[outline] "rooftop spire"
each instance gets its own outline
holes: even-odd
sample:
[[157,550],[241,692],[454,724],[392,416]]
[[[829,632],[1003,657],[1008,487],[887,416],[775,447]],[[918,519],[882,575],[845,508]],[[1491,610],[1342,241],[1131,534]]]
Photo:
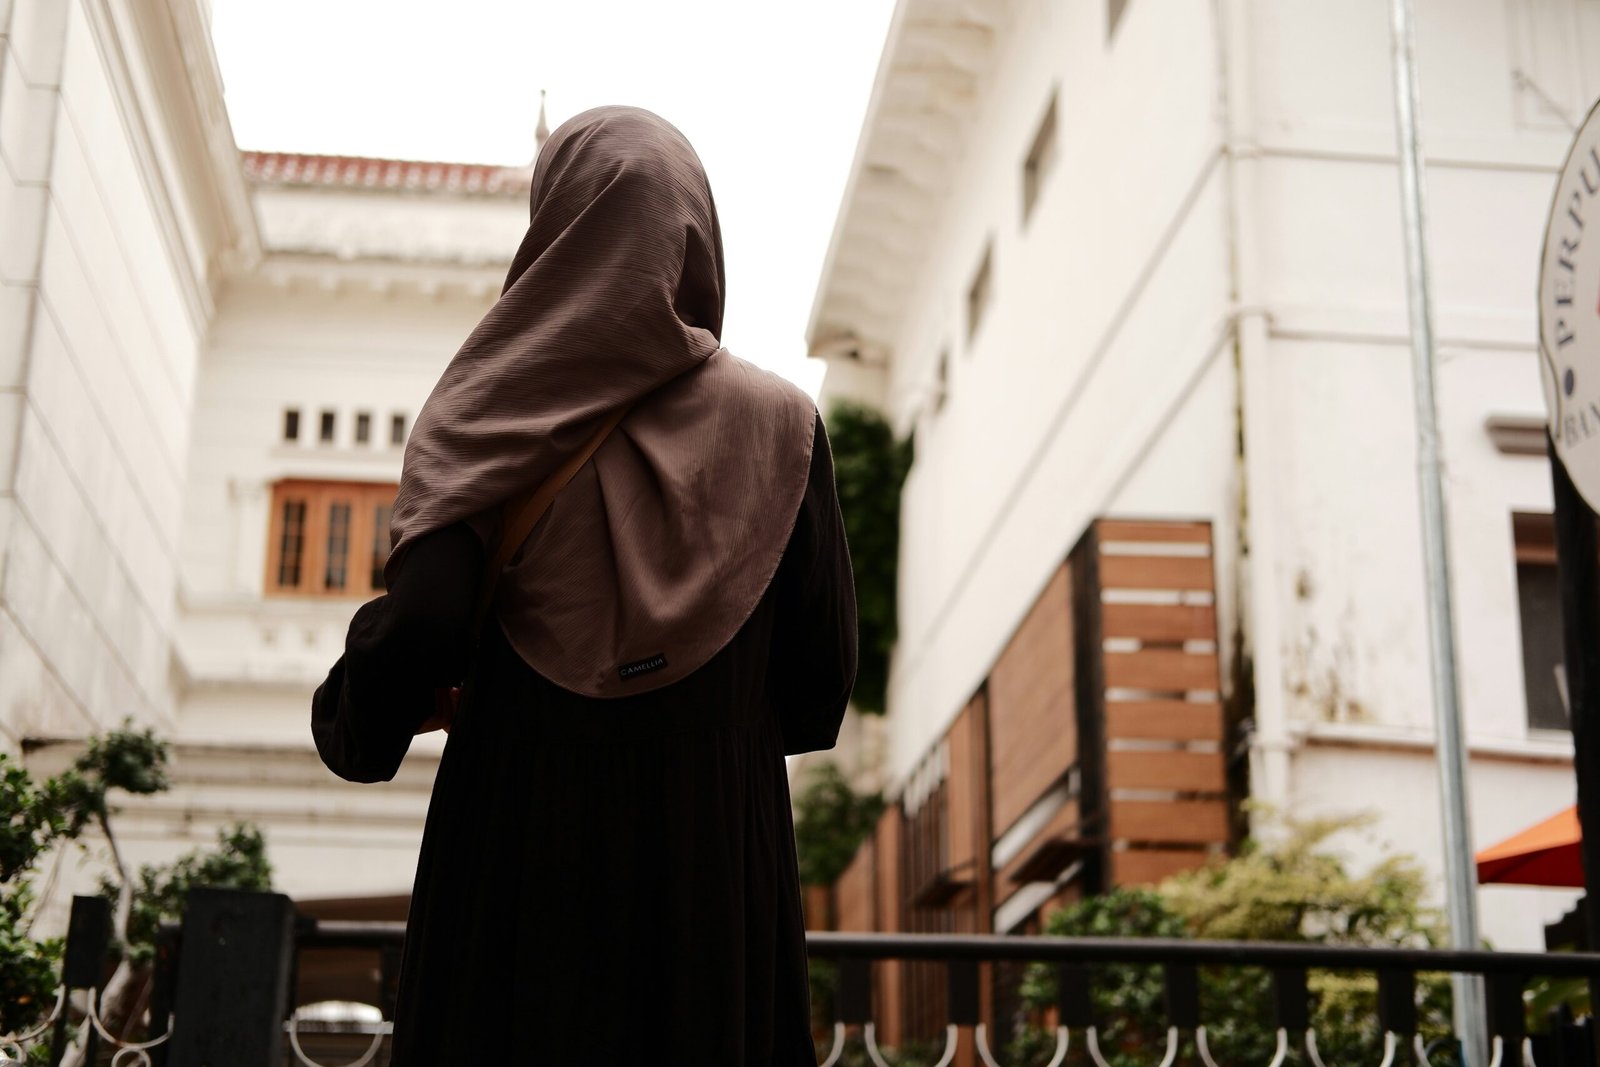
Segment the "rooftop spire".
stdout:
[[538,119],[535,133],[536,145],[536,155],[542,149],[550,134],[546,113],[546,90],[540,89],[540,103]]

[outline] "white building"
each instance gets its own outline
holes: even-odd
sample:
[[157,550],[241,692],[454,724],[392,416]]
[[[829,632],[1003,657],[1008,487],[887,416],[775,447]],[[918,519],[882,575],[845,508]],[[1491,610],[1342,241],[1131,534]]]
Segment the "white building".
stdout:
[[[223,104],[204,0],[0,1],[0,493],[0,742],[42,772],[64,765],[82,737],[132,718],[174,741],[174,790],[128,807],[118,823],[133,862],[170,859],[240,819],[264,828],[279,887],[300,899],[371,898],[369,913],[393,915],[409,890],[440,741],[424,739],[393,784],[367,788],[338,783],[319,764],[309,736],[309,696],[340,652],[349,616],[373,591],[406,430],[446,361],[493,300],[526,222],[529,168],[238,153]],[[529,157],[537,150],[529,100]]]
[[[1247,753],[1251,796],[1299,815],[1375,811],[1375,832],[1349,844],[1361,856],[1383,843],[1417,855],[1437,874],[1440,855],[1387,2],[1330,4],[1308,0],[900,0],[809,325],[812,354],[830,361],[823,394],[876,404],[916,446],[903,501],[899,641],[891,672],[884,776],[912,802],[973,694],[999,700],[987,679],[1074,546],[1097,519],[1203,520],[1211,527],[1222,698]],[[1533,299],[1543,220],[1571,131],[1600,90],[1600,5],[1588,0],[1418,0],[1418,55],[1451,546],[1475,844],[1482,847],[1573,803],[1572,753],[1552,670],[1559,656]],[[1567,892],[1490,888],[1480,891],[1484,933],[1499,947],[1533,947],[1573,899]],[[1066,767],[1020,820],[989,827],[996,872],[1076,782]],[[979,922],[1011,929],[1028,908],[995,901]]]

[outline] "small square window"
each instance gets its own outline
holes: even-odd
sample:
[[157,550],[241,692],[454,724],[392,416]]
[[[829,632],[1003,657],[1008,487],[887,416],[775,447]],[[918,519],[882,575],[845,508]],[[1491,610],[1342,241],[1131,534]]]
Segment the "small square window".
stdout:
[[1057,96],[1053,91],[1045,113],[1037,130],[1024,163],[1023,174],[1023,217],[1025,223],[1030,217],[1041,190],[1054,162],[1056,150]]
[[371,429],[371,414],[366,412],[361,412],[356,415],[355,432],[355,440],[357,444],[366,444],[370,441]]
[[390,443],[394,446],[399,446],[405,444],[407,429],[406,418],[405,414],[394,414],[391,420]]
[[335,411],[325,410],[320,413],[319,434],[319,440],[323,443],[332,443],[335,439],[336,419]]
[[990,298],[992,267],[992,244],[986,244],[978,267],[974,274],[967,296],[967,331],[969,340],[976,334],[988,305]]
[[300,410],[295,408],[291,408],[284,411],[283,426],[283,440],[290,442],[298,442],[300,431]]

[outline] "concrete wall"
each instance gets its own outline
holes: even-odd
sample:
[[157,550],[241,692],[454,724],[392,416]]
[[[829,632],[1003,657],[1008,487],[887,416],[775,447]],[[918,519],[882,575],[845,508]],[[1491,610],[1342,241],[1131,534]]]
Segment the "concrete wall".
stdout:
[[[1257,795],[1300,814],[1366,809],[1384,813],[1375,835],[1420,856],[1436,875],[1442,867],[1436,778],[1431,757],[1432,721],[1404,279],[1385,4],[1371,1],[1334,10],[1311,3],[1248,6],[1249,105],[1254,121],[1251,223],[1258,303],[1268,309],[1261,387],[1267,402],[1250,407],[1251,435],[1265,452],[1251,489],[1275,556],[1260,563],[1279,628],[1256,641],[1278,645],[1256,660],[1281,669],[1258,672],[1258,717],[1275,741],[1281,724],[1293,755],[1286,783],[1264,766]],[[1524,704],[1511,512],[1550,510],[1549,474],[1543,459],[1500,455],[1484,433],[1489,416],[1541,416],[1533,293],[1544,214],[1569,133],[1537,96],[1565,103],[1574,118],[1582,89],[1569,77],[1600,65],[1600,19],[1593,3],[1475,1],[1419,4],[1418,49],[1440,381],[1439,390],[1463,716],[1471,746],[1474,837],[1480,848],[1553,813],[1574,797],[1567,736],[1529,729]],[[1570,905],[1571,894],[1495,888],[1483,892],[1484,933],[1500,945],[1537,946],[1543,925]]]
[[[904,506],[900,644],[892,679],[893,773],[904,775],[980,683],[1012,630],[1090,518],[1109,510],[1197,381],[1228,374],[1225,206],[1213,99],[1216,71],[1210,24],[1205,4],[1169,5],[1144,28],[1126,26],[1108,51],[1101,6],[1029,0],[1016,5],[995,65],[998,75],[971,122],[967,149],[893,353],[887,403],[899,426],[917,431],[916,463],[908,479]],[[1054,88],[1060,117],[1056,164],[1027,224],[1021,218],[1021,165]],[[1232,461],[1224,454],[1197,481],[1206,497],[1177,509],[1190,518],[1231,515],[1227,480]],[[969,344],[965,319],[966,293],[986,241],[992,241],[993,300]],[[1226,442],[1232,402],[1226,384],[1208,391],[1213,410],[1193,431]],[[938,411],[926,399],[942,348],[950,348],[947,397]],[[1144,75],[1161,69],[1159,94]]]
[[[899,428],[917,433],[917,461],[905,490],[900,643],[891,680],[889,777],[901,780],[968,698],[1060,558],[1096,514],[1207,519],[1215,523],[1224,655],[1240,625],[1257,672],[1253,792],[1293,814],[1380,812],[1377,829],[1346,842],[1361,863],[1392,842],[1440,870],[1404,278],[1385,3],[1134,1],[1108,42],[1102,5],[1018,0],[973,120],[956,181],[915,271],[915,294],[892,345],[884,403]],[[1600,6],[1580,0],[1420,0],[1418,33],[1449,518],[1465,721],[1474,753],[1472,787],[1479,847],[1547,816],[1573,799],[1569,739],[1526,726],[1510,513],[1551,507],[1544,462],[1496,452],[1483,429],[1489,415],[1540,416],[1532,293],[1544,213],[1570,129],[1600,85]],[[1572,894],[1496,888],[1484,891],[1485,933],[1502,946],[1532,947]],[[1054,85],[1061,115],[1056,165],[1031,220],[1022,225],[1020,164]],[[993,240],[993,301],[971,345],[963,322],[967,288],[987,240]],[[950,350],[943,408],[934,402],[939,353]]]
[[[247,818],[263,828],[278,887],[300,898],[408,894],[442,734],[419,738],[395,782],[358,787],[338,781],[320,764],[312,748],[309,723],[310,695],[342,652],[349,619],[364,598],[263,597],[273,482],[285,478],[396,483],[404,448],[390,444],[390,417],[400,413],[410,427],[444,365],[493,300],[503,263],[478,269],[360,256],[340,262],[273,252],[258,269],[234,278],[221,295],[197,382],[195,425],[185,500],[179,645],[183,684],[173,793],[130,807],[130,847],[142,856],[163,859],[211,838],[230,819]],[[419,206],[378,192],[363,215],[449,215],[450,202]],[[477,216],[494,207],[506,258],[522,229],[519,203],[475,204]],[[336,442],[319,443],[316,420],[323,409],[337,412]],[[354,415],[363,410],[374,417],[370,443],[354,442]],[[283,411],[301,410],[300,441],[283,441]],[[308,193],[300,210],[342,211],[323,194]],[[269,249],[293,236],[272,225],[263,225]],[[301,194],[271,193],[280,202]]]
[[0,181],[6,184],[0,215],[5,344],[0,396],[0,736],[9,746],[25,735],[74,734],[116,723],[126,716],[170,727],[176,703],[169,669],[175,620],[174,575],[181,534],[182,495],[199,340],[205,328],[205,260],[185,201],[169,184],[167,132],[153,103],[120,7],[19,0],[10,8],[0,88]]
[[[184,514],[187,533],[182,563],[182,659],[188,683],[180,731],[185,739],[308,746],[307,714],[310,694],[342,651],[347,623],[363,599],[263,597],[272,484],[283,477],[398,483],[403,449],[389,443],[389,417],[401,413],[410,425],[444,366],[489,303],[460,293],[428,297],[409,287],[382,294],[358,282],[331,289],[299,280],[280,286],[249,277],[231,286],[221,299],[197,388],[195,438]],[[317,417],[323,409],[337,412],[338,440],[330,446],[317,441]],[[299,442],[282,441],[283,411],[291,406],[302,410]],[[352,429],[358,410],[373,414],[372,441],[357,446]]]

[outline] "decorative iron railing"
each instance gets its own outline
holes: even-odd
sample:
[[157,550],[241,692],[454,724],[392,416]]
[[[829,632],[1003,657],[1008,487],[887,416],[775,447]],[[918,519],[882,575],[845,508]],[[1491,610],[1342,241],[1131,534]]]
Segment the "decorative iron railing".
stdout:
[[1147,939],[813,933],[807,937],[811,958],[839,961],[839,983],[834,1005],[833,1036],[822,1067],[832,1067],[841,1060],[850,1028],[858,1026],[869,1057],[876,1067],[889,1067],[877,1043],[877,1026],[872,1017],[872,962],[884,959],[932,961],[946,965],[948,1017],[943,1053],[934,1067],[948,1067],[956,1057],[963,1031],[970,1030],[978,1059],[987,1067],[1000,1067],[980,1012],[978,966],[1003,961],[1052,965],[1056,973],[1056,1048],[1048,1067],[1061,1067],[1076,1035],[1097,1067],[1108,1067],[1094,1002],[1091,967],[1096,964],[1143,964],[1161,967],[1164,982],[1165,1044],[1159,1067],[1172,1067],[1187,1036],[1204,1067],[1216,1067],[1201,1009],[1200,970],[1207,967],[1257,968],[1271,973],[1271,1012],[1278,1042],[1268,1067],[1281,1067],[1297,1046],[1312,1067],[1324,1067],[1312,1018],[1308,974],[1313,971],[1364,972],[1377,976],[1377,1012],[1373,1024],[1384,1043],[1383,1067],[1393,1067],[1401,1058],[1414,1056],[1418,1067],[1429,1067],[1429,1054],[1418,1033],[1417,976],[1423,973],[1477,974],[1486,980],[1489,1018],[1477,1021],[1489,1052],[1489,1067],[1574,1067],[1596,1063],[1589,1018],[1575,1024],[1560,1023],[1536,1041],[1526,1032],[1525,988],[1533,977],[1583,978],[1593,990],[1600,989],[1600,954],[1554,954],[1331,946],[1314,944]]
[[[1311,1013],[1310,972],[1363,973],[1376,976],[1377,1006],[1371,1024],[1384,1043],[1381,1067],[1396,1067],[1405,1059],[1430,1067],[1430,1052],[1418,1033],[1417,976],[1435,973],[1478,975],[1486,981],[1488,1017],[1474,1023],[1489,1053],[1488,1067],[1593,1067],[1597,1059],[1591,1018],[1557,1022],[1549,1033],[1528,1034],[1525,990],[1534,978],[1576,978],[1600,993],[1600,954],[1504,952],[1150,939],[810,933],[809,954],[836,967],[838,984],[831,999],[831,1030],[819,1051],[821,1067],[838,1067],[856,1040],[874,1067],[891,1067],[874,1016],[874,965],[883,961],[911,961],[943,966],[948,1016],[936,1067],[950,1067],[965,1045],[984,1067],[1003,1067],[983,1018],[980,967],[1000,963],[1041,965],[1055,969],[1054,1050],[1048,1067],[1061,1067],[1074,1046],[1096,1067],[1109,1067],[1104,1028],[1095,1004],[1096,967],[1107,964],[1154,966],[1162,970],[1165,1041],[1156,1067],[1174,1067],[1183,1048],[1203,1067],[1217,1067],[1200,996],[1202,970],[1210,968],[1254,968],[1271,975],[1269,1008],[1277,1042],[1270,1063],[1227,1067],[1282,1067],[1292,1056],[1310,1067],[1325,1067]],[[109,1062],[116,1067],[285,1067],[381,1067],[393,1004],[369,1008],[378,1018],[350,1027],[309,1026],[290,998],[301,953],[326,949],[372,951],[390,972],[404,938],[404,924],[297,920],[290,900],[277,894],[203,890],[192,895],[183,927],[164,930],[150,1015],[152,1033],[135,1042],[109,1033],[98,1016],[97,995],[105,974],[107,945],[105,902],[80,897],[69,938],[63,984],[52,1012],[27,1032],[0,1038],[0,1065],[25,1063],[28,1046],[54,1033],[52,1064],[60,1062],[69,1015],[89,1030],[83,1063]],[[306,1038],[313,1027],[325,1046],[336,1036],[344,1058],[330,1062],[313,1057]],[[393,975],[385,972],[378,987],[388,988]]]

